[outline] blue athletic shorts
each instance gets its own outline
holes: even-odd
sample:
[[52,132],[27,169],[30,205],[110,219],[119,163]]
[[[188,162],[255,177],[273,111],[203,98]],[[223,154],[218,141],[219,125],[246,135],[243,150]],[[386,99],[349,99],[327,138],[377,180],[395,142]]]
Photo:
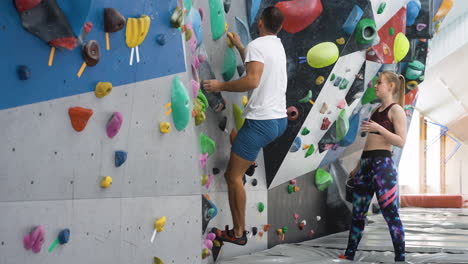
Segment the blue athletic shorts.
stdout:
[[246,119],[242,127],[239,131],[232,146],[231,151],[243,158],[249,161],[255,161],[260,150],[267,145],[283,134],[287,127],[287,118],[279,118],[281,119],[263,120],[258,120]]

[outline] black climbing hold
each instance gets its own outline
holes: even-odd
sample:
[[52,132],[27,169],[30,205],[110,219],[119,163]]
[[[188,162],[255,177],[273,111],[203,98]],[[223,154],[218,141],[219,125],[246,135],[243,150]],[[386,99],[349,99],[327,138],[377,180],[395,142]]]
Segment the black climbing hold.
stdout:
[[18,77],[21,80],[28,80],[30,78],[31,74],[31,73],[28,67],[24,65],[19,65],[17,69]]
[[258,228],[256,227],[252,227],[252,234],[254,237],[257,233],[258,232]]
[[244,65],[237,65],[237,71],[239,76],[242,76],[244,74],[245,70],[245,69]]
[[245,174],[249,176],[252,176],[255,172],[255,168],[259,165],[255,164],[252,164],[248,169]]
[[365,137],[366,136],[366,132],[361,132],[361,137]]
[[213,168],[212,171],[214,175],[216,175],[220,173],[220,169],[218,168]]
[[246,176],[244,175],[242,179],[243,181],[243,185],[245,185],[246,181]]
[[257,186],[258,182],[257,179],[253,179],[251,182],[252,186]]
[[164,34],[158,34],[156,37],[156,42],[160,45],[162,46],[165,45],[166,41],[166,39]]
[[319,153],[321,153],[325,151],[326,147],[326,143],[319,143],[318,145],[319,149]]
[[226,130],[227,122],[227,118],[225,115],[222,120],[219,122],[218,126],[220,129],[220,130],[224,132]]

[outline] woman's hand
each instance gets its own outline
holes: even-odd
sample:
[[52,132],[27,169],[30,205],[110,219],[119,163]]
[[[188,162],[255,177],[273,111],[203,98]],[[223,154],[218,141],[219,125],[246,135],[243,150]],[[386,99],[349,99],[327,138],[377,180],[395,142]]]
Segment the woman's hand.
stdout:
[[362,121],[361,127],[362,131],[367,132],[381,132],[384,128],[379,124],[372,120],[368,121],[364,121],[366,120]]
[[222,91],[222,87],[223,83],[217,80],[206,80],[204,81],[203,82],[203,87],[206,92],[220,92]]

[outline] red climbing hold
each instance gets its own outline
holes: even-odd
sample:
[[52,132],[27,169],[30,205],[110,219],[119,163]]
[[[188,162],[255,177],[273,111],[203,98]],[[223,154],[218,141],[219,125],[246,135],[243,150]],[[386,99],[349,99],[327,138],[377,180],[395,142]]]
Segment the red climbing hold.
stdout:
[[331,123],[329,119],[326,116],[323,120],[321,127],[321,130],[327,130],[329,127]]
[[69,114],[73,128],[78,132],[83,131],[86,126],[88,121],[92,115],[93,114],[93,110],[80,107],[73,107],[69,108]]
[[415,99],[418,92],[418,88],[416,88],[406,94],[405,97],[405,105],[412,105],[414,100]]
[[284,16],[284,21],[282,26],[285,31],[289,33],[296,33],[303,30],[308,26],[312,24],[321,14],[323,10],[321,0],[293,0],[291,1],[285,1],[277,3],[275,6],[281,10]]
[[48,42],[49,46],[54,47],[64,48],[69,50],[73,50],[77,45],[77,39],[73,37],[62,37],[64,38],[60,38],[54,39]]
[[15,0],[15,4],[18,11],[18,12],[22,12],[33,8],[42,2],[42,0]]

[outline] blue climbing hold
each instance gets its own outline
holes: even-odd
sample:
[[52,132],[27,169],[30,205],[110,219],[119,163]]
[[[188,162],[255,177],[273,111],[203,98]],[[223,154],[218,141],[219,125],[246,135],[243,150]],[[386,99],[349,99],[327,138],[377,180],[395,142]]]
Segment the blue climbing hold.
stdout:
[[411,0],[407,5],[407,20],[406,25],[408,26],[412,26],[415,22],[415,21],[419,14],[421,9],[421,4],[419,0]]
[[160,45],[162,46],[165,45],[166,41],[166,39],[164,34],[158,34],[156,37],[156,42]]
[[238,17],[235,17],[236,21],[236,25],[238,33],[242,42],[244,46],[247,46],[250,41],[250,34],[249,29],[247,25],[243,20]]
[[193,30],[196,38],[197,40],[197,47],[198,47],[202,44],[203,36],[203,31],[202,20],[200,12],[201,11],[194,8],[190,11],[189,15],[189,19],[192,25]]
[[28,67],[24,65],[20,65],[17,69],[18,77],[21,80],[28,80],[30,78],[31,74],[31,73]]
[[68,243],[70,235],[70,229],[66,228],[66,229],[61,230],[59,233],[58,237],[59,243],[63,245],[64,244]]
[[360,120],[360,112],[358,112],[350,117],[349,121],[350,125],[349,124],[349,129],[344,138],[340,141],[338,142],[339,146],[344,147],[351,145],[355,140],[357,136],[359,130]]
[[300,137],[296,137],[293,143],[290,148],[290,152],[296,152],[301,148],[302,142],[302,141]]
[[127,152],[123,151],[115,151],[115,165],[116,167],[120,167],[126,161],[127,157]]
[[259,10],[262,0],[247,0],[247,8],[249,15],[249,23],[251,27],[255,21],[255,19]]
[[358,23],[363,15],[363,11],[359,6],[355,5],[349,15],[347,19],[343,25],[342,28],[347,34],[351,35],[354,31]]

